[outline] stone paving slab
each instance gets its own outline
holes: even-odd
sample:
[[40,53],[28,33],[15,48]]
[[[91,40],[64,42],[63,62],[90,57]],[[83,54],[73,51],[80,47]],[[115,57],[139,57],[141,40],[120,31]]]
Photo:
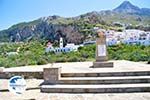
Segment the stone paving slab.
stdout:
[[[17,96],[7,91],[0,91],[0,100],[150,100],[150,93],[121,93],[113,94],[115,93],[107,94],[77,94],[61,93],[63,94],[57,93],[53,93],[55,94],[49,93],[42,93],[41,94],[40,89],[30,89],[32,90],[28,90],[23,94],[19,96]],[[94,69],[88,67],[91,66],[92,66],[93,62],[83,62],[65,63],[60,63],[50,64],[38,66],[30,66],[11,68],[4,69],[5,72],[18,71],[26,71],[30,72],[37,71],[43,71],[43,68],[52,67],[62,67],[62,72],[65,73],[70,73],[75,72],[73,73],[86,72],[100,72],[125,71],[150,71],[150,65],[147,64],[142,62],[134,62],[122,60],[118,60],[120,61],[113,61],[114,63],[114,69],[110,68],[104,69],[106,68],[102,68]],[[39,80],[33,79],[27,81],[30,81],[28,82],[27,82],[30,87],[31,85],[31,88],[36,87],[38,87],[40,83],[44,80]],[[0,89],[7,89],[8,81],[9,80],[4,80],[0,79]]]
[[43,72],[43,68],[54,67],[62,67],[62,73],[78,73],[83,72],[81,73],[94,72],[116,72],[120,71],[118,72],[137,71],[150,71],[150,65],[145,62],[134,62],[123,60],[118,60],[114,61],[109,61],[114,63],[114,67],[112,68],[88,68],[93,65],[93,62],[76,62],[60,63],[56,63],[44,65],[27,66],[17,67],[10,68],[6,68],[5,67],[4,72],[35,72],[33,71],[38,72]]
[[[40,89],[30,89],[32,90],[28,90],[23,93],[25,94],[19,95],[15,95],[11,93],[8,91],[0,91],[0,100],[150,100],[150,92],[148,93],[120,93],[114,94],[116,93],[107,94],[109,93],[105,94],[97,94],[99,93],[95,94],[91,93],[85,94],[86,93],[80,94],[63,93],[42,93],[41,94]],[[38,87],[43,80],[31,79],[27,80],[26,79],[28,86],[29,87]],[[9,80],[4,80],[0,79],[0,89],[7,89],[8,81]],[[2,85],[3,83],[3,87]]]
[[73,84],[69,85],[68,84],[66,85],[67,84],[63,85],[61,84],[60,86],[59,84],[53,85],[43,85],[42,87],[52,88],[56,89],[54,88],[58,89],[57,88],[63,89],[67,88],[68,90],[68,88],[73,89],[80,88],[78,89],[82,88],[81,89],[87,88],[91,89],[90,88],[94,89],[103,88],[121,88],[136,87],[150,87],[150,84],[148,83],[143,83],[141,84],[117,84],[103,85],[98,85],[100,84],[96,85],[98,84],[94,85],[96,84],[88,85],[90,84],[86,85],[88,84],[84,85],[86,84],[82,85],[84,84],[78,85],[73,85],[75,84],[71,85]]
[[[39,88],[39,85],[45,80],[40,79],[42,80],[38,79],[39,80],[35,79],[26,79],[25,82],[26,80],[27,89]],[[0,79],[0,92],[6,90],[4,91],[8,91],[8,84],[9,80],[7,79]]]
[[42,93],[41,94],[39,90],[31,90],[26,92],[22,95],[18,96],[13,94],[9,92],[0,93],[0,100],[150,100],[150,93],[133,93],[113,94],[115,93],[111,94],[70,94],[64,93],[60,94],[56,93],[52,94]]
[[69,77],[65,78],[67,77],[63,78],[65,77],[59,79],[62,80],[110,80],[111,78],[111,80],[115,79],[113,80],[118,79],[150,79],[150,76],[127,76],[121,77],[123,76],[119,77],[120,76],[116,77]]

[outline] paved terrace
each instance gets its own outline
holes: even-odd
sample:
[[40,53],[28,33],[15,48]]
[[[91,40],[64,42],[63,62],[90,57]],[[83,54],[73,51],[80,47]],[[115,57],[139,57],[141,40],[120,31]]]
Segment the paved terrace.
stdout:
[[[27,85],[27,91],[25,91],[25,93],[19,96],[17,96],[9,92],[7,87],[8,85],[8,80],[6,79],[0,79],[0,100],[150,100],[150,93],[120,93],[114,94],[116,93],[106,94],[91,94],[93,93],[85,94],[74,94],[64,93],[60,94],[56,93],[41,93],[39,87],[39,86],[43,81],[44,80],[34,79],[26,79]],[[118,60],[120,61],[113,61],[114,63],[114,68],[105,68],[93,69],[88,67],[92,65],[92,62],[84,62],[66,63],[60,63],[50,64],[38,66],[28,66],[22,67],[8,68],[3,70],[6,72],[17,72],[15,71],[22,72],[35,72],[33,71],[38,72],[36,71],[42,72],[43,70],[43,68],[50,67],[62,67],[62,73],[70,73],[75,72],[73,73],[88,72],[108,72],[123,71],[121,72],[128,71],[150,71],[150,65],[149,65],[144,62],[133,62],[122,60]]]
[[146,62],[134,62],[123,60],[119,60],[115,61],[110,61],[115,63],[113,68],[88,68],[93,65],[93,62],[76,62],[60,63],[56,63],[44,65],[27,66],[22,67],[18,67],[8,68],[4,69],[4,72],[43,72],[43,68],[54,67],[62,67],[62,73],[78,73],[83,72],[81,73],[92,72],[119,72],[117,71],[121,72],[130,71],[128,72],[133,71],[150,71],[150,65],[146,64]]

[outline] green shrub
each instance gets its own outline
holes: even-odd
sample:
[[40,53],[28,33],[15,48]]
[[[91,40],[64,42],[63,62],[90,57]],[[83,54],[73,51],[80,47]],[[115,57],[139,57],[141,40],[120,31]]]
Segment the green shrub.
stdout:
[[150,64],[150,55],[147,62],[147,64]]
[[[45,47],[44,43],[42,43],[35,41],[35,42],[12,44],[8,44],[0,45],[0,67],[12,67],[30,65],[40,65],[49,63],[60,62],[70,62],[91,61],[95,60],[95,51],[96,45],[89,45],[82,47],[79,48],[78,51],[74,52],[65,53],[55,54],[54,52],[46,53],[45,52]],[[110,46],[106,49],[108,49],[108,55],[109,59],[122,60],[122,59],[126,60],[137,61],[148,61],[149,64],[150,62],[150,46],[132,45],[127,45],[122,44],[118,45]],[[9,56],[5,55],[6,52],[10,52],[15,51],[19,46],[20,48],[20,50],[19,55],[13,55]]]
[[43,58],[39,58],[37,61],[37,65],[43,65],[48,63],[48,61],[47,60]]

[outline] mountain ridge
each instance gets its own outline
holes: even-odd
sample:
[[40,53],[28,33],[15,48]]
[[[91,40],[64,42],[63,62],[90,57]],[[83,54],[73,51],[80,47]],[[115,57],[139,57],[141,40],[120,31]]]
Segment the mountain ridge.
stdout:
[[[84,14],[74,17],[70,17],[66,18],[56,15],[46,17],[42,17],[36,20],[28,22],[16,24],[5,30],[1,31],[0,32],[0,40],[1,42],[10,41],[12,42],[17,41],[26,41],[44,39],[49,40],[53,42],[58,42],[59,38],[63,37],[66,42],[72,42],[77,44],[82,42],[90,37],[95,38],[95,34],[94,32],[90,30],[94,27],[98,27],[108,29],[110,29],[115,26],[112,24],[115,22],[119,22],[123,24],[141,25],[146,26],[144,25],[149,25],[150,27],[150,9],[148,8],[140,8],[131,4],[129,1],[125,1],[120,5],[112,10],[95,11]],[[150,30],[149,27],[148,30]]]
[[113,10],[113,11],[118,12],[132,13],[136,13],[140,11],[140,8],[132,4],[128,1],[124,1],[121,5],[114,9]]
[[149,13],[145,13],[145,11],[146,9],[146,12],[150,12],[150,9],[148,8],[139,8],[139,7],[132,4],[128,1],[124,1],[124,2],[114,9],[112,10],[119,13],[129,13],[133,14],[133,13],[137,14],[141,14],[150,15]]

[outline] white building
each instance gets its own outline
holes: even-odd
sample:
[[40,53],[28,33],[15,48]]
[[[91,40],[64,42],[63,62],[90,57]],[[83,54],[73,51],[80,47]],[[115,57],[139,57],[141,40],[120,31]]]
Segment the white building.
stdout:
[[45,50],[46,52],[50,52],[55,50],[50,42],[49,43],[48,41],[47,46]]
[[60,38],[59,47],[54,48],[50,42],[48,44],[46,50],[46,52],[49,52],[54,51],[56,53],[66,52],[77,51],[80,46],[83,46],[81,45],[76,45],[73,43],[67,44],[64,48],[63,45],[63,40],[64,39]]
[[60,40],[59,47],[62,48],[63,48],[63,38],[60,38]]
[[124,30],[124,32],[116,32],[112,30],[106,31],[106,37],[107,45],[113,45],[121,43],[128,44],[135,44],[146,45],[150,45],[150,32],[147,32],[139,30],[133,29],[129,29],[131,30]]
[[136,44],[145,45],[147,45],[145,46],[150,45],[150,32],[147,32],[139,30],[126,30],[125,35],[126,33],[126,36],[124,40],[122,42],[126,44]]
[[106,43],[108,46],[112,45],[116,45],[117,44],[117,40],[115,39],[106,39]]

